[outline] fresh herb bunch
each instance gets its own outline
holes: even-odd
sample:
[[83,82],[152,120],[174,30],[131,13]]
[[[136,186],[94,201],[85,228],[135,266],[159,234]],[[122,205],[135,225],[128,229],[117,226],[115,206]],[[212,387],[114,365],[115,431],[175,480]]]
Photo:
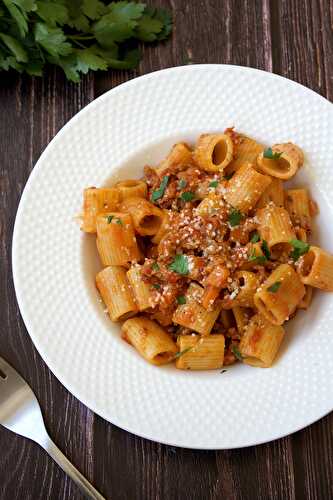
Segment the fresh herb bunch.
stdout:
[[147,7],[146,4],[129,1],[112,2],[107,5],[100,0],[0,0],[0,70],[12,69],[41,77],[46,63],[54,64],[61,67],[70,81],[79,82],[81,73],[86,74],[89,70],[130,69],[136,67],[140,59],[140,54],[137,47],[138,41],[147,42],[159,41],[167,38],[172,31],[172,20],[170,14],[164,9]]

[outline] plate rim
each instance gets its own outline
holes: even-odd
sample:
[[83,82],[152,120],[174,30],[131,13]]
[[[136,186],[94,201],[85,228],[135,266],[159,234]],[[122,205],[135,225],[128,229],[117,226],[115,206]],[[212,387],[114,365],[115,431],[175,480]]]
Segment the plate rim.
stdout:
[[271,433],[272,437],[247,443],[243,445],[227,446],[196,446],[184,443],[175,443],[154,437],[126,426],[119,422],[117,418],[111,418],[100,409],[95,409],[94,398],[90,399],[81,395],[81,390],[60,374],[61,370],[51,362],[46,352],[34,336],[32,327],[27,319],[24,302],[18,282],[18,273],[16,260],[20,218],[34,179],[43,167],[43,160],[50,146],[56,144],[71,126],[81,119],[83,115],[108,98],[110,94],[114,95],[121,89],[134,85],[139,81],[157,77],[163,73],[190,71],[196,71],[196,68],[224,68],[228,70],[240,70],[246,72],[258,73],[273,80],[285,82],[300,89],[304,92],[315,95],[316,99],[323,100],[326,104],[333,105],[329,100],[311,89],[293,80],[271,72],[246,66],[227,64],[193,64],[166,68],[135,77],[110,89],[86,105],[64,124],[48,144],[40,155],[28,177],[21,196],[16,213],[12,239],[11,259],[13,280],[16,297],[22,319],[28,334],[39,354],[47,366],[62,385],[77,399],[89,409],[113,425],[142,438],[169,446],[197,450],[225,450],[245,448],[271,442],[277,439],[283,438],[309,426],[326,416],[333,410],[333,402],[330,409],[315,417],[283,433]]

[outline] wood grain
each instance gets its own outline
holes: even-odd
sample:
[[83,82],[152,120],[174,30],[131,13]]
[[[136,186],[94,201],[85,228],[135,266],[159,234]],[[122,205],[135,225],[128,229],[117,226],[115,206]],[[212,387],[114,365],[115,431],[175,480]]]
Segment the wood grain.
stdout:
[[[139,438],[109,424],[86,408],[62,387],[46,366],[30,341],[18,311],[12,282],[10,257],[12,231],[19,199],[26,181],[39,155],[58,130],[80,109],[97,96],[127,80],[148,72],[172,66],[195,63],[227,63],[245,65],[276,72],[300,82],[329,98],[333,99],[333,0],[283,0],[278,2],[274,0],[160,0],[150,3],[173,9],[175,21],[174,33],[171,40],[159,45],[152,45],[143,49],[143,59],[136,71],[102,73],[87,76],[80,85],[68,84],[60,72],[51,69],[44,79],[32,79],[11,74],[0,74],[0,138],[1,152],[0,175],[0,354],[15,366],[29,382],[39,398],[51,436],[72,461],[108,499],[204,500],[225,498],[229,500],[258,499],[330,499],[333,491],[333,415],[328,416],[303,431],[274,442],[241,450],[209,452],[173,448]],[[16,436],[0,428],[0,500],[82,499],[72,483],[35,444]]]

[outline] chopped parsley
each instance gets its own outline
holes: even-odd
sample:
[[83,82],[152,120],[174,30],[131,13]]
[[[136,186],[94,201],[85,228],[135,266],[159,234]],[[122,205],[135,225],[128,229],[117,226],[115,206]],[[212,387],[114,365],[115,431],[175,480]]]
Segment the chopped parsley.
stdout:
[[281,285],[281,281],[276,281],[276,282],[271,285],[271,286],[267,288],[268,291],[272,293],[276,293],[277,292]]
[[254,262],[260,264],[264,264],[267,260],[266,256],[264,255],[257,256],[256,253],[255,249],[253,249],[248,259],[249,262]]
[[229,180],[233,177],[234,173],[233,171],[232,173],[224,175],[224,179],[227,180]]
[[243,357],[238,348],[234,343],[231,347],[232,352],[239,361],[242,361],[243,359]]
[[258,233],[256,232],[255,232],[252,237],[250,241],[252,243],[257,243],[260,239],[260,237]]
[[266,241],[267,240],[263,240],[261,247],[262,250],[266,258],[266,259],[270,259],[270,251],[268,247],[268,245]]
[[230,226],[234,227],[239,225],[243,217],[243,215],[239,210],[235,209],[233,209],[230,213],[228,219]]
[[151,267],[152,267],[152,270],[157,271],[159,271],[160,268],[158,263],[156,262],[154,262]]
[[310,247],[310,245],[300,240],[296,239],[292,239],[289,243],[293,246],[293,250],[290,255],[293,260],[296,261],[300,258],[299,257],[303,255],[309,251]]
[[174,359],[180,358],[179,357],[193,349],[193,347],[189,347],[184,349],[183,350],[176,353],[174,357]]
[[267,159],[274,160],[278,160],[281,156],[284,153],[282,152],[273,152],[272,148],[270,147],[263,152],[263,157]]
[[192,192],[188,191],[181,193],[181,199],[186,202],[190,202],[194,197],[196,195]]
[[218,182],[219,181],[215,180],[211,182],[210,181],[209,187],[214,188],[216,188],[218,186]]
[[123,225],[123,223],[122,219],[118,218],[117,217],[116,222],[118,225]]
[[156,283],[152,285],[153,287],[154,288],[158,290],[161,289],[161,285],[160,284],[156,284]]
[[152,192],[151,199],[152,201],[156,201],[164,196],[164,193],[169,181],[169,176],[164,176],[161,182],[159,189],[156,190]]
[[109,215],[105,218],[107,219],[107,223],[110,224],[111,223],[113,218],[114,218],[114,215]]
[[187,181],[185,179],[181,179],[178,184],[179,189],[184,189],[187,185]]
[[177,254],[172,262],[169,267],[170,270],[182,275],[187,275],[189,271],[188,260],[186,256],[181,254]]
[[177,298],[177,303],[180,305],[186,304],[186,297],[183,295],[179,296]]

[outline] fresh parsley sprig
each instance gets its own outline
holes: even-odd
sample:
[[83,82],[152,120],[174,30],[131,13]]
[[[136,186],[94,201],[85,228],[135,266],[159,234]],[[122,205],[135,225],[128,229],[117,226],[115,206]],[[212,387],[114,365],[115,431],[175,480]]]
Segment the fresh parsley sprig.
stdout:
[[297,239],[293,239],[288,242],[292,245],[293,249],[293,250],[290,255],[292,259],[296,262],[299,258],[300,257],[309,251],[310,247],[310,245],[309,244]]
[[182,275],[187,275],[189,272],[189,268],[188,259],[186,255],[180,254],[176,254],[173,261],[169,266],[169,270],[170,270]]
[[272,160],[278,160],[281,156],[284,153],[282,152],[273,152],[272,148],[270,147],[265,150],[264,149],[263,156],[264,158]]
[[52,64],[61,67],[70,81],[79,82],[82,74],[86,74],[89,70],[130,69],[136,67],[140,59],[140,53],[135,45],[139,42],[153,42],[165,39],[170,35],[172,28],[172,20],[170,14],[164,9],[148,7],[145,3],[130,1],[122,1],[107,3],[97,0],[0,0],[0,70],[12,69],[35,76],[42,76],[46,64]]
[[267,288],[268,291],[272,293],[276,293],[279,289],[282,283],[280,282],[282,281],[277,281],[272,284],[272,285]]
[[161,182],[160,187],[156,190],[152,192],[151,199],[152,201],[156,201],[164,196],[164,193],[169,181],[169,176],[164,176]]

